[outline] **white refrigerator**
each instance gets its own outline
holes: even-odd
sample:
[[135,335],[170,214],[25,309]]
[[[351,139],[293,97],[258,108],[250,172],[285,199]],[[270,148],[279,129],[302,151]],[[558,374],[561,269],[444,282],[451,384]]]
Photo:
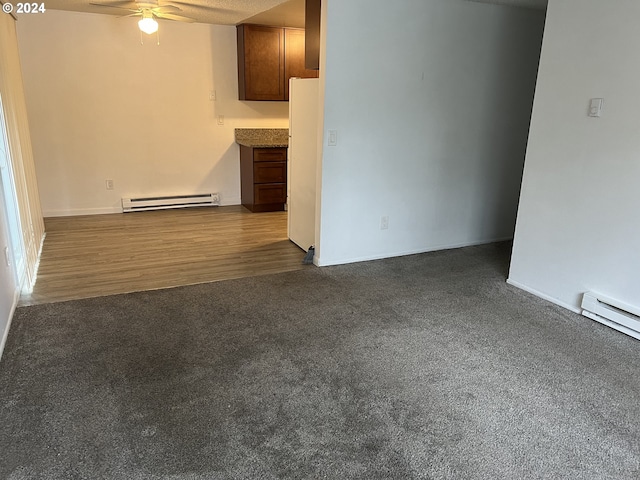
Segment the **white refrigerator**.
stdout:
[[315,245],[316,215],[316,178],[318,147],[318,110],[319,80],[315,78],[292,78],[290,82],[289,99],[289,137],[288,160],[288,197],[287,201],[288,215],[288,238],[305,251]]

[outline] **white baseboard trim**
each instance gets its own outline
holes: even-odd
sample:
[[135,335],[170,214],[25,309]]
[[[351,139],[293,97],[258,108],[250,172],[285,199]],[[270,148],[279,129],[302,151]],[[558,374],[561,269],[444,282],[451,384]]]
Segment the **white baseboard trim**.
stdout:
[[545,300],[578,314],[582,314],[582,309],[573,305],[567,303],[556,298],[550,296],[520,283],[509,278],[507,279],[507,283],[515,287],[525,291]]
[[36,280],[45,239],[46,237],[46,232],[44,232],[41,239],[38,251],[36,265],[34,271],[35,271],[32,285],[28,285],[26,271],[19,283],[14,294],[12,304],[7,321],[0,343],[0,359],[1,359],[8,336],[14,314],[20,299],[21,294],[24,290],[30,293]]
[[0,360],[1,360],[4,350],[8,336],[14,314],[18,304],[20,296],[20,290],[16,289],[14,293],[13,302],[9,314],[7,321],[0,343]]
[[44,244],[47,233],[48,232],[44,231],[42,236],[38,252],[38,266],[39,264],[40,258],[42,254]]
[[37,280],[39,269],[43,248],[47,233],[45,231],[42,236],[39,248],[31,282],[28,286],[26,282],[21,284],[20,288],[21,292],[29,294],[33,291],[33,288]]
[[514,238],[511,236],[507,237],[469,242],[454,244],[450,244],[426,247],[413,250],[395,252],[359,257],[335,260],[324,261],[322,258],[318,258],[316,265],[321,267],[326,266],[338,265],[383,259],[431,252],[483,245],[511,240]]

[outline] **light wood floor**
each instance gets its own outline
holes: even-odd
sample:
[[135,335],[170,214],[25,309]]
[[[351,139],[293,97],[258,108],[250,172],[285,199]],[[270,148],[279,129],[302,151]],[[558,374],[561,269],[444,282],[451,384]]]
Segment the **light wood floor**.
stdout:
[[27,305],[170,287],[301,269],[305,252],[287,239],[287,212],[251,213],[239,206],[223,207],[195,208],[121,214],[47,218],[45,222],[46,235],[36,283],[32,293],[21,297],[20,305]]

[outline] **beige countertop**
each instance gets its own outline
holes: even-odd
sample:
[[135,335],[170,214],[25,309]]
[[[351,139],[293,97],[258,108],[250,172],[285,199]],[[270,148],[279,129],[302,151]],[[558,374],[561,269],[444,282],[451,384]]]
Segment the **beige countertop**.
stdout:
[[238,144],[249,147],[258,148],[267,148],[288,147],[289,130],[285,128],[266,129],[266,128],[251,129],[245,128],[235,128],[235,140]]

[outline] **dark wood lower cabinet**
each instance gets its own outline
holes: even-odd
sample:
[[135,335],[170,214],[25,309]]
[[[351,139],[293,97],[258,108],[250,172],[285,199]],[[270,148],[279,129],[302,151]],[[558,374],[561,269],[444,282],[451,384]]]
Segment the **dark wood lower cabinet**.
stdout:
[[240,145],[241,182],[241,201],[243,206],[253,212],[282,211],[285,207],[287,192],[287,148],[257,148]]

